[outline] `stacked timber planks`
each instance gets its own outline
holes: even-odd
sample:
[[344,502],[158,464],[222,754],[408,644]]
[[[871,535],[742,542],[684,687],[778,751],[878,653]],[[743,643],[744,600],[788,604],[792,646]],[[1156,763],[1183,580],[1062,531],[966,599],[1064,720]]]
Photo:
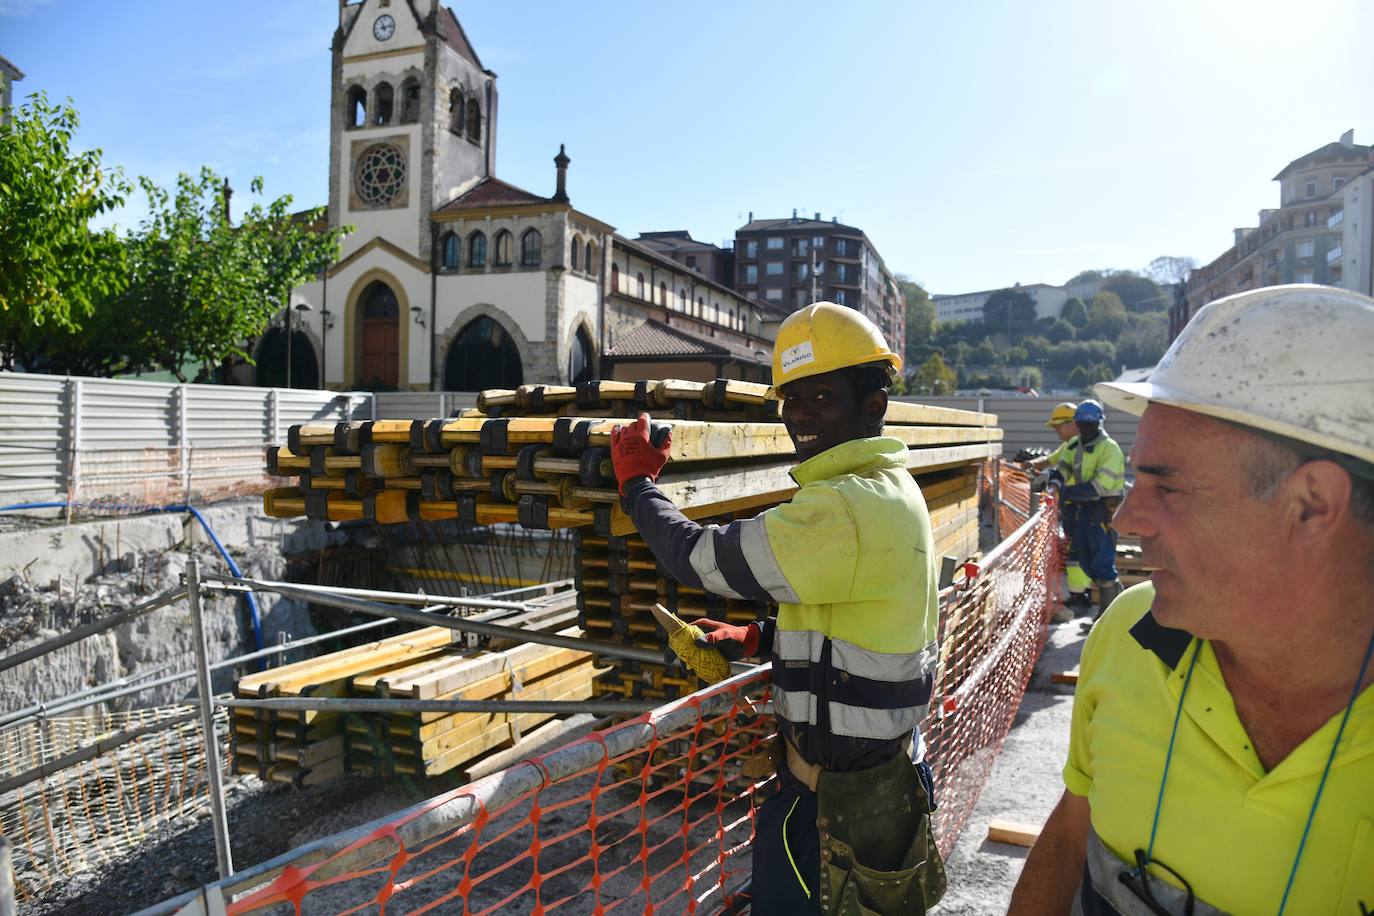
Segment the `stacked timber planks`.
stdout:
[[[624,418],[471,415],[439,420],[387,420],[293,426],[286,446],[268,449],[267,471],[274,476],[298,478],[295,486],[274,488],[263,495],[268,515],[336,520],[369,519],[382,523],[453,519],[469,524],[516,523],[527,528],[588,528],[605,537],[634,533],[633,523],[620,508],[609,452],[610,433]],[[782,423],[746,419],[752,407],[734,409],[732,421],[660,419],[655,424],[672,432],[672,457],[658,484],[689,518],[702,518],[774,504],[790,497],[796,488],[789,473],[795,462],[792,444]],[[917,477],[949,469],[970,467],[1000,452],[1001,432],[991,414],[892,402],[884,433],[908,443],[908,466]],[[738,382],[696,383],[671,381],[597,384],[599,390],[615,384],[653,393],[657,403],[704,406],[709,397],[763,398],[762,386]],[[633,400],[613,401],[631,415],[644,407]]]
[[[250,700],[283,697],[545,700],[578,700],[592,696],[593,659],[587,653],[533,644],[482,647],[467,644],[462,636],[445,627],[429,627],[239,678],[236,695]],[[473,763],[489,752],[513,746],[526,733],[554,717],[545,713],[340,713],[325,711],[285,712],[234,708],[232,742],[236,771],[299,787],[316,784],[352,771],[381,775],[395,773],[435,775]],[[573,594],[565,591],[530,602],[531,612],[514,618],[509,611],[473,615],[483,621],[520,624],[577,637]]]
[[[696,383],[671,381],[596,382],[574,387],[533,386],[481,393],[478,408],[448,419],[307,424],[290,428],[286,445],[268,450],[268,472],[295,482],[263,494],[267,514],[332,520],[369,519],[382,524],[451,519],[467,524],[512,523],[535,529],[576,528],[577,624],[592,639],[666,650],[666,637],[650,610],[659,602],[687,621],[705,616],[742,623],[770,613],[762,603],[724,599],[678,584],[659,566],[620,505],[609,452],[611,430],[644,410],[653,418],[655,437],[672,430],[671,458],[657,485],[690,519],[721,523],[752,516],[793,496],[794,448],[766,386],[735,382]],[[301,676],[243,679],[239,692],[343,691],[356,697],[502,697],[523,689],[530,698],[621,697],[664,701],[696,690],[695,677],[678,665],[571,656],[532,646],[496,666],[489,658],[460,658],[443,645],[409,650],[388,643],[384,662],[359,656],[341,667],[302,671]],[[538,715],[424,715],[375,717],[286,716],[239,721],[245,769],[295,783],[345,768],[374,773],[437,773],[462,765],[547,723]],[[883,433],[907,443],[907,466],[926,495],[937,554],[965,560],[978,552],[978,476],[981,463],[1001,453],[1002,434],[993,415],[893,401]]]

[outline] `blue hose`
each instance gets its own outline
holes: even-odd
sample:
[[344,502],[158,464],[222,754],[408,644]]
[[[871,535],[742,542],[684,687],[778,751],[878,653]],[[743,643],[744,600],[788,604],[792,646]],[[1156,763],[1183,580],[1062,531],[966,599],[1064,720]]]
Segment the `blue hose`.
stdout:
[[[161,513],[185,512],[191,514],[199,523],[227,565],[232,576],[242,578],[241,571],[200,511],[191,505],[175,504],[163,506],[136,506],[99,504],[98,508],[156,512]],[[255,596],[250,590],[242,594],[246,600],[257,651],[265,648],[258,605]],[[0,515],[25,510],[58,508],[65,509],[69,507],[80,508],[84,504],[70,504],[64,501],[52,502],[24,503],[0,507]],[[259,659],[259,670],[265,669],[265,660]]]

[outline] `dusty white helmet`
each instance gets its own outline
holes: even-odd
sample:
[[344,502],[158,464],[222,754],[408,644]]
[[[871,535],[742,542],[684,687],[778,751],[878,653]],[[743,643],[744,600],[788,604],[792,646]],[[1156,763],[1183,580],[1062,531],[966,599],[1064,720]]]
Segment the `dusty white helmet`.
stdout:
[[1093,390],[1110,406],[1140,416],[1150,401],[1175,406],[1280,435],[1374,463],[1374,298],[1332,287],[1305,284],[1261,288],[1212,301],[1196,314],[1165,353],[1146,383],[1098,383]]

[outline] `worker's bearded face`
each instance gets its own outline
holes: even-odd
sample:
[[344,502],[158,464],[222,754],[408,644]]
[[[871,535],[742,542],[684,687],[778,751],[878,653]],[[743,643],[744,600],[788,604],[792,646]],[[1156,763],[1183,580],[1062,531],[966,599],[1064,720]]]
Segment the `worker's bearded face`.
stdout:
[[875,391],[863,396],[857,394],[850,376],[841,370],[789,382],[781,388],[783,421],[794,445],[799,460],[804,461],[826,450],[848,441],[880,434],[887,401],[886,391]]

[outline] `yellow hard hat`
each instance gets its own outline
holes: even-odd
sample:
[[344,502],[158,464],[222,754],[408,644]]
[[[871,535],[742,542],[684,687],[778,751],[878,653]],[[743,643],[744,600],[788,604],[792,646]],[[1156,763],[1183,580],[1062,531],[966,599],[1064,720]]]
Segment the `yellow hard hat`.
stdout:
[[1049,420],[1045,424],[1046,428],[1051,428],[1059,426],[1066,423],[1073,422],[1077,408],[1077,405],[1071,402],[1061,402],[1054,409]]
[[890,349],[878,327],[859,311],[830,302],[821,301],[801,308],[785,319],[779,328],[773,351],[773,391],[788,382],[845,368],[886,361],[894,371],[901,371],[902,358]]

